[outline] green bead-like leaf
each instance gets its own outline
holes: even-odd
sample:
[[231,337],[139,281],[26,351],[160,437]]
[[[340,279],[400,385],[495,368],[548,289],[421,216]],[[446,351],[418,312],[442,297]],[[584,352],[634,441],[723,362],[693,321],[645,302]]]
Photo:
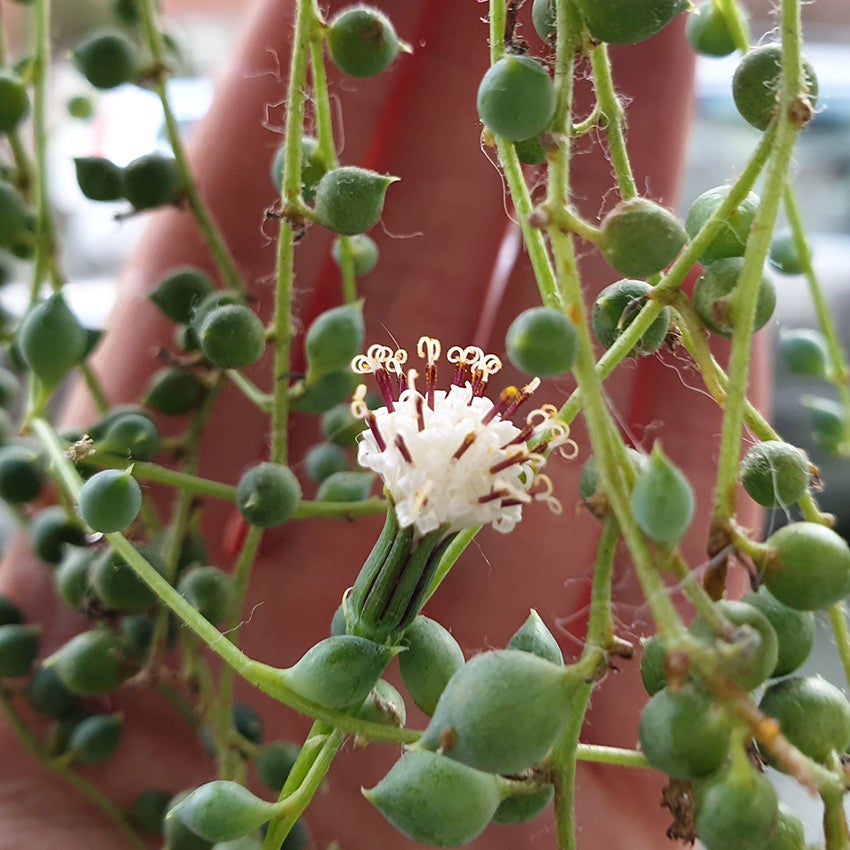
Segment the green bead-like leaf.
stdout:
[[660,445],[656,443],[646,468],[638,475],[631,497],[631,508],[635,520],[647,536],[659,543],[675,543],[683,536],[693,519],[695,504],[693,489],[685,476],[662,452]]
[[276,805],[260,799],[237,782],[218,780],[203,785],[191,792],[168,811],[165,820],[177,818],[197,834],[209,841],[218,842],[234,840],[255,831],[272,817],[277,811]]
[[367,697],[397,649],[377,644],[365,638],[349,635],[343,635],[324,639],[310,649],[294,666],[279,672],[284,683],[306,699],[332,709],[348,709],[359,708]]
[[87,331],[78,321],[60,293],[55,293],[36,305],[23,320],[18,336],[20,351],[25,362],[42,383],[49,387],[55,386],[83,359],[87,345]]

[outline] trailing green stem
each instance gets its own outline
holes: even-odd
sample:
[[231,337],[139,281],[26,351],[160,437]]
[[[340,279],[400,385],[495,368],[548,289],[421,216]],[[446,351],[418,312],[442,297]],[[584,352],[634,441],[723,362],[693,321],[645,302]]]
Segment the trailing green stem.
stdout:
[[830,370],[829,378],[836,387],[846,412],[850,412],[850,372],[842,343],[839,338],[830,308],[827,303],[819,280],[813,267],[811,253],[806,239],[802,218],[793,188],[790,184],[786,184],[784,195],[784,204],[794,243],[807,284],[819,327],[826,341]]
[[614,87],[608,50],[606,44],[600,44],[591,51],[591,63],[597,100],[597,107],[604,118],[603,127],[607,138],[610,158],[618,184],[621,198],[625,200],[635,198],[638,194],[627,151],[624,132],[625,114]]
[[284,168],[282,194],[284,213],[281,217],[278,237],[275,300],[272,332],[275,343],[273,370],[273,394],[270,460],[286,465],[288,456],[288,422],[290,406],[289,389],[291,365],[292,323],[291,319],[294,278],[294,250],[298,226],[286,212],[301,201],[302,137],[304,122],[305,93],[309,60],[314,28],[318,26],[313,0],[300,0],[297,4],[287,94],[287,108],[284,135]]
[[[344,734],[338,729],[332,729],[321,733],[321,743],[317,748],[314,744],[308,752],[309,766],[305,773],[300,769],[297,775],[299,781],[296,787],[288,788],[289,782],[285,784],[280,797],[286,804],[281,813],[270,822],[263,846],[264,850],[277,850],[285,839],[295,822],[305,809],[319,789],[335,756],[344,742]],[[316,736],[316,731],[311,731],[311,737]],[[314,724],[314,730],[317,730],[318,724]]]
[[772,233],[783,192],[796,138],[801,126],[793,121],[789,113],[791,105],[803,89],[800,46],[799,0],[783,0],[781,8],[782,32],[782,81],[778,99],[779,109],[775,119],[776,133],[772,154],[767,169],[762,197],[752,226],[736,291],[736,319],[729,362],[729,383],[721,434],[714,511],[715,524],[720,525],[734,516],[737,500],[737,480],[743,425],[744,408],[748,383],[755,315],[765,260],[769,251]]
[[829,608],[828,612],[831,629],[846,681],[850,684],[850,629],[847,622],[847,610],[844,602],[839,602]]
[[157,13],[155,0],[139,0],[138,4],[146,42],[154,63],[152,87],[160,100],[163,111],[166,134],[173,153],[182,188],[189,206],[225,284],[235,292],[244,293],[246,288],[235,261],[219,228],[200,192],[189,165],[177,120],[172,109],[167,90],[167,52],[163,36],[157,25]]
[[[576,752],[595,677],[579,686],[573,695],[566,726],[552,753],[552,765],[558,845],[561,850],[574,850],[576,845],[575,790]],[[614,558],[619,537],[619,526],[612,514],[605,519],[594,565],[589,619],[586,643],[581,660],[598,665],[598,669],[604,669],[608,652],[613,648],[614,636],[611,597]]]

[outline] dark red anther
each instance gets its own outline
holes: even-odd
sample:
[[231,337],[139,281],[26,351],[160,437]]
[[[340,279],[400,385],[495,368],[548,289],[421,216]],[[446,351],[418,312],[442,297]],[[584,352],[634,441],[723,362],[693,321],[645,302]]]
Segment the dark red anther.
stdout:
[[394,442],[404,460],[409,464],[413,465],[413,460],[409,450],[401,434],[397,432]]
[[372,433],[378,446],[379,451],[383,452],[387,448],[386,443],[382,436],[377,422],[377,418],[373,411],[368,411],[366,418],[366,422]]
[[453,459],[460,459],[462,456],[475,441],[475,433],[470,431],[464,438],[460,446],[453,455]]

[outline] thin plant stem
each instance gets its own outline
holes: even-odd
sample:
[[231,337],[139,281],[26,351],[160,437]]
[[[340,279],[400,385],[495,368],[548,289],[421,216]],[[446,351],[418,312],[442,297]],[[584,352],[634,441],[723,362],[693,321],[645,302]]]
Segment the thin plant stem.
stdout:
[[296,11],[287,95],[287,109],[284,133],[284,168],[282,194],[284,213],[281,217],[278,237],[275,300],[272,333],[275,343],[273,370],[273,393],[270,460],[286,465],[288,454],[288,423],[290,407],[289,388],[292,338],[293,334],[291,317],[294,280],[294,250],[297,233],[296,225],[286,211],[301,203],[302,136],[304,123],[305,91],[313,31],[318,25],[313,0],[298,0]]
[[736,317],[728,369],[729,383],[721,433],[714,505],[714,525],[721,527],[734,516],[737,502],[737,474],[743,426],[744,409],[748,384],[755,316],[764,265],[770,246],[772,232],[783,193],[796,139],[802,125],[791,117],[791,108],[804,89],[800,52],[800,31],[799,0],[783,0],[781,7],[782,49],[782,70],[773,150],[767,167],[763,192],[749,236],[736,292]]
[[[576,752],[593,685],[592,680],[583,683],[574,692],[565,728],[551,755],[554,786],[558,847],[562,850],[576,850],[575,788]],[[611,601],[613,567],[620,527],[612,514],[605,519],[594,565],[587,639],[582,656],[582,660],[595,662],[602,671],[606,665],[607,651],[613,647],[614,634]]]
[[635,198],[638,194],[627,151],[624,132],[625,114],[614,87],[608,50],[606,44],[601,44],[591,51],[591,63],[597,100],[597,107],[604,119],[603,127],[608,141],[609,153],[618,184],[621,198],[625,200]]
[[201,194],[189,164],[179,127],[167,92],[167,53],[165,43],[157,23],[156,0],[139,0],[139,7],[145,39],[154,63],[152,86],[160,101],[163,111],[166,134],[173,153],[183,192],[207,246],[226,286],[235,292],[244,293],[246,288],[235,261],[220,229]]
[[847,610],[844,602],[839,602],[829,608],[828,613],[831,629],[846,681],[850,684],[850,629],[847,622]]
[[819,280],[813,266],[811,253],[805,237],[805,230],[793,187],[787,183],[784,193],[784,205],[796,249],[809,290],[819,327],[825,338],[829,357],[830,373],[829,378],[836,387],[845,410],[850,412],[850,372],[843,346],[838,335],[832,313],[827,303]]

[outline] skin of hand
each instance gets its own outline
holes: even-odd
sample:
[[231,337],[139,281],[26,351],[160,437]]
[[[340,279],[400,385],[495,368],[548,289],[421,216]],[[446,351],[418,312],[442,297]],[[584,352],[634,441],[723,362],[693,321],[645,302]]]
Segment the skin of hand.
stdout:
[[[439,0],[382,4],[415,53],[399,57],[390,71],[362,82],[330,77],[343,125],[337,135],[341,161],[401,176],[390,189],[381,227],[373,233],[382,254],[376,270],[362,280],[368,343],[400,344],[412,351],[420,334],[437,336],[444,346],[474,344],[503,355],[505,329],[518,311],[539,303],[527,258],[511,247],[516,228],[506,217],[502,181],[493,164],[494,152],[482,149],[474,96],[487,62],[487,32],[481,4]],[[577,461],[551,460],[547,467],[565,511],[559,518],[535,504],[512,535],[482,532],[425,611],[451,629],[467,653],[504,645],[534,606],[559,638],[568,658],[580,652],[598,524],[586,511],[575,510],[579,467],[590,451],[588,437],[576,423]],[[268,316],[273,294],[275,221],[266,215],[276,199],[267,168],[280,137],[292,4],[270,0],[256,3],[231,68],[220,82],[215,105],[192,139],[192,156],[202,192],[217,217],[261,315]],[[240,640],[250,656],[272,664],[287,666],[328,633],[330,617],[379,533],[379,518],[353,522],[296,521],[266,534],[252,581]],[[688,475],[697,492],[698,516],[683,546],[692,564],[703,564],[720,415],[702,390],[698,373],[680,356],[667,353],[622,366],[605,385],[612,407],[644,449],[659,436],[666,452]],[[692,60],[678,21],[644,45],[612,51],[618,90],[635,105],[629,110],[628,142],[639,187],[661,202],[674,204],[690,107]],[[123,274],[122,293],[95,362],[109,397],[120,403],[138,398],[154,365],[157,345],[171,347],[171,330],[145,296],[173,266],[190,263],[213,269],[189,213],[174,209],[151,215],[150,226]],[[0,850],[17,850],[59,840],[67,850],[116,850],[127,845],[100,813],[26,753],[8,729],[0,726]],[[212,778],[210,763],[191,732],[162,699],[130,683],[103,703],[125,713],[125,736],[116,758],[85,773],[125,806],[147,787],[181,790]],[[658,808],[663,777],[651,771],[581,764],[578,774],[579,844],[585,850],[617,846],[627,837],[632,850],[665,846],[666,813]],[[342,850],[376,846],[411,847],[360,795],[360,786],[371,787],[399,755],[397,747],[376,744],[361,751],[347,743],[307,814],[313,846],[323,848],[336,838]],[[267,422],[228,386],[203,438],[201,474],[229,482],[267,455]],[[43,645],[48,652],[83,626],[80,616],[56,603],[51,573],[19,544],[0,568],[0,590],[20,603],[33,621],[44,622]],[[637,739],[638,706],[644,701],[636,659],[617,664],[595,694],[583,741],[633,747]],[[296,249],[295,330],[303,330],[316,314],[340,302],[339,274],[329,257],[331,235],[314,226]],[[614,202],[612,170],[599,149],[583,138],[577,142],[575,198],[591,220]],[[653,625],[625,555],[618,556],[615,608],[622,636],[635,640]],[[555,846],[552,821],[547,816],[521,827],[492,826],[469,846],[481,850]],[[268,739],[303,736],[310,722],[240,686],[237,694],[263,711]],[[209,501],[204,525],[213,563],[228,567],[220,529],[233,526],[233,507]],[[305,449],[321,439],[315,417],[294,416],[289,457],[296,473]],[[619,276],[582,244],[582,271],[594,294]],[[68,408],[67,421],[85,426],[95,419],[84,389],[77,390]],[[568,380],[546,383],[534,400],[561,403],[574,385]],[[266,358],[248,374],[268,386],[270,365]],[[496,390],[522,378],[507,369],[491,381]],[[579,114],[590,107],[589,84],[578,83]]]

